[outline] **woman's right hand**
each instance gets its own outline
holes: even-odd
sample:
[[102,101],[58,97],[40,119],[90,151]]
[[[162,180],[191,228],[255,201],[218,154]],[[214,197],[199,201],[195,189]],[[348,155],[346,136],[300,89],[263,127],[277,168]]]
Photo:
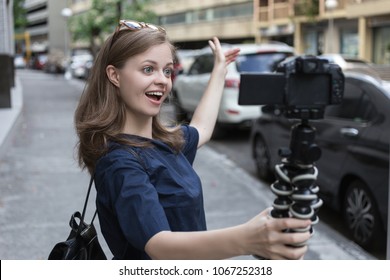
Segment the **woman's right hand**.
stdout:
[[302,259],[307,250],[307,245],[299,247],[288,246],[287,244],[296,244],[305,242],[309,239],[311,235],[309,231],[303,232],[292,232],[290,233],[282,232],[286,229],[308,228],[311,224],[311,220],[303,220],[292,218],[272,218],[269,213],[272,208],[268,208],[242,226],[244,226],[244,240],[247,253],[253,255],[259,256],[268,259]]

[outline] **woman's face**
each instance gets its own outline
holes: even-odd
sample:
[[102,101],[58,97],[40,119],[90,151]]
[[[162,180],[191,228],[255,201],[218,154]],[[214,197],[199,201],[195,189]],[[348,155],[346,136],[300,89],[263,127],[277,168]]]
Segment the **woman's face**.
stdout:
[[144,52],[127,60],[123,68],[118,70],[119,87],[121,96],[127,106],[128,112],[136,117],[153,117],[159,113],[161,105],[167,97],[171,90],[172,86],[171,76],[173,71],[173,59],[170,46],[165,43],[150,48]]

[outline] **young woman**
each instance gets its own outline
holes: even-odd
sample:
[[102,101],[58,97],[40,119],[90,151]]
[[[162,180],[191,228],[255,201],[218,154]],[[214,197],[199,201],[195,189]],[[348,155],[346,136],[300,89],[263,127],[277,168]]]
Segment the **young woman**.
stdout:
[[175,49],[169,41],[163,28],[148,24],[122,20],[116,30],[106,41],[96,59],[87,87],[83,93],[75,115],[75,122],[79,140],[78,147],[80,164],[94,175],[97,192],[97,208],[102,232],[115,259],[222,259],[242,255],[252,254],[271,259],[301,259],[307,250],[306,246],[295,248],[284,244],[302,243],[309,238],[310,233],[282,233],[285,228],[307,228],[311,220],[285,219],[272,219],[268,214],[269,208],[244,224],[218,230],[207,231],[206,227],[201,182],[192,166],[197,149],[210,140],[216,120],[228,64],[236,59],[239,49],[232,49],[223,54],[218,38],[210,39],[209,44],[214,54],[215,62],[208,86],[189,125],[180,125],[176,127],[165,127],[158,119],[160,108],[172,89],[173,58]]

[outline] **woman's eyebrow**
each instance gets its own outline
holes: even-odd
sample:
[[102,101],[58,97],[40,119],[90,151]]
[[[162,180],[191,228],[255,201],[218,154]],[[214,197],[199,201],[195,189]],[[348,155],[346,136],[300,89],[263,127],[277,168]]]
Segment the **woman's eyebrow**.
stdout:
[[[148,60],[144,60],[143,63],[150,63],[155,65],[159,65],[157,64],[159,63],[153,60],[147,59]],[[169,61],[171,62],[166,63],[166,66],[175,64],[172,62],[174,61]]]

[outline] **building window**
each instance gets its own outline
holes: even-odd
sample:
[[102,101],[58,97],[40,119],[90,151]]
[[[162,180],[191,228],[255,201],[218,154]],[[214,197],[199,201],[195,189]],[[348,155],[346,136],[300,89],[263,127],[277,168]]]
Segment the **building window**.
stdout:
[[169,15],[167,16],[163,16],[159,18],[159,24],[163,25],[174,24],[185,23],[187,18],[186,13],[178,13],[176,14]]
[[358,34],[356,30],[347,30],[341,29],[340,32],[341,33],[340,40],[341,46],[341,50],[340,52],[345,55],[353,57],[357,57],[358,55]]
[[253,4],[251,3],[242,3],[244,4],[239,4],[228,6],[214,8],[214,19],[232,17],[237,17],[242,16],[253,15]]
[[308,30],[304,35],[304,52],[305,54],[314,55],[318,55],[318,54],[321,50],[320,51],[319,40],[319,34],[317,30]]
[[246,2],[244,3],[236,4],[211,8],[203,9],[188,11],[184,13],[179,13],[168,15],[162,16],[159,18],[159,22],[161,25],[174,24],[191,24],[199,22],[216,20],[224,18],[230,18],[244,16],[253,16],[253,2]]
[[390,64],[390,26],[386,26],[384,27],[378,27],[373,29],[374,38],[373,51],[373,62],[379,64]]

